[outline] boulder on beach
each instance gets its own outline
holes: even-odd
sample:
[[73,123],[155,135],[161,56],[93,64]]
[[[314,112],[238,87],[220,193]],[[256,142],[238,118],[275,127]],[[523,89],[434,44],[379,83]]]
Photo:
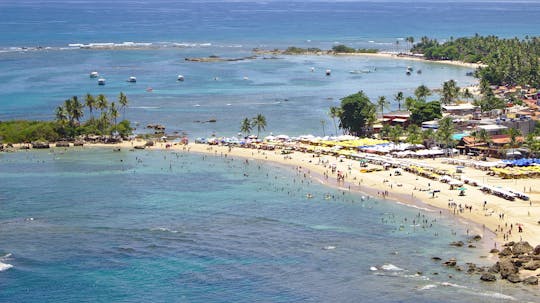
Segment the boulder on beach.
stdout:
[[491,273],[483,273],[480,278],[482,281],[491,282],[495,282],[497,279],[495,275]]
[[461,247],[465,244],[464,243],[463,241],[454,241],[450,243],[451,246],[460,247]]
[[32,145],[32,148],[37,149],[46,149],[50,147],[48,142],[34,142],[30,145]]
[[496,248],[494,248],[490,250],[490,253],[495,254],[501,252]]
[[505,247],[502,251],[499,252],[499,256],[502,256],[503,257],[512,255],[512,251],[509,247]]
[[75,141],[74,144],[74,146],[84,146],[84,141]]
[[525,278],[522,282],[524,283],[522,284],[529,285],[538,285],[538,277],[534,276],[532,276]]
[[532,271],[536,270],[540,268],[540,261],[538,260],[532,260],[524,264],[523,265],[523,269],[527,270],[531,270]]
[[533,247],[527,242],[525,241],[521,241],[519,242],[518,242],[513,245],[512,252],[517,255],[523,254],[530,253],[533,251]]
[[500,274],[502,279],[507,279],[510,275],[519,273],[518,272],[518,268],[514,265],[510,259],[501,259],[498,263],[499,268],[499,272]]
[[535,255],[540,255],[540,245],[538,245],[534,248],[533,253]]
[[55,146],[58,147],[70,147],[70,146],[69,142],[65,141],[61,141],[57,142]]
[[482,238],[482,236],[477,234],[478,235],[473,236],[471,239],[475,241],[480,241]]
[[507,278],[508,281],[512,283],[520,283],[521,281],[521,277],[520,279],[519,274],[515,273],[517,274],[510,274]]

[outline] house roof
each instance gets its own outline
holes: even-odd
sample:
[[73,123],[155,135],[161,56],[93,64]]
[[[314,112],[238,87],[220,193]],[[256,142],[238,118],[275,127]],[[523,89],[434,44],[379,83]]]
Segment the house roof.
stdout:
[[507,129],[508,127],[501,125],[493,124],[489,124],[487,125],[480,125],[476,126],[480,129],[483,129],[487,131],[491,131]]
[[470,103],[463,103],[465,104],[451,105],[443,105],[442,108],[443,110],[448,111],[467,110],[473,110],[477,108],[477,107]]

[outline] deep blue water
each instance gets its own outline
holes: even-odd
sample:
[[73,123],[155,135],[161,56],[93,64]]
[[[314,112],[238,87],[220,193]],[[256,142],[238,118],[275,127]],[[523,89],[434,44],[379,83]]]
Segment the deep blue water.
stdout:
[[[110,148],[67,152],[25,152],[0,154],[0,229],[1,235],[0,254],[2,265],[9,264],[14,267],[0,272],[0,302],[172,302],[299,302],[357,302],[361,297],[363,302],[492,302],[500,297],[532,301],[539,299],[533,290],[513,288],[505,284],[483,284],[475,277],[446,268],[430,259],[434,256],[457,258],[461,264],[471,261],[486,264],[486,260],[478,259],[479,249],[449,248],[449,241],[466,239],[465,228],[471,228],[441,214],[435,210],[421,210],[375,199],[361,201],[360,195],[342,192],[312,183],[291,169],[235,159],[165,152],[113,152]],[[426,228],[414,225],[412,220],[427,220]],[[387,270],[369,270],[387,265]],[[310,193],[315,197],[307,200],[306,193]]]
[[[373,47],[389,51],[405,50],[409,45],[402,39],[411,35],[417,40],[424,35],[443,39],[476,34],[494,34],[506,37],[538,35],[540,6],[538,2],[410,2],[269,1],[263,2],[161,1],[1,1],[0,11],[0,119],[53,119],[54,109],[64,100],[74,95],[105,93],[112,102],[121,90],[127,93],[130,101],[129,119],[143,126],[149,123],[162,123],[171,131],[184,131],[193,137],[214,134],[231,136],[237,133],[241,119],[263,113],[268,121],[267,133],[322,134],[321,119],[330,124],[327,112],[330,106],[337,105],[342,97],[363,90],[374,100],[382,95],[392,100],[395,93],[402,91],[409,96],[420,83],[438,89],[445,80],[455,79],[461,87],[474,84],[476,79],[464,76],[470,69],[415,62],[365,58],[297,57],[282,56],[277,60],[256,59],[238,62],[212,63],[185,62],[183,58],[216,55],[231,58],[249,56],[253,47],[270,49],[296,46],[329,48],[337,43],[343,43],[356,47]],[[72,43],[112,42],[121,43],[127,41],[155,43],[159,48],[146,50],[70,50],[67,46]],[[98,87],[87,75],[92,71],[97,71],[108,80],[106,87]],[[407,77],[404,72],[407,66],[422,70],[423,74]],[[139,82],[135,85],[126,83],[128,76],[136,76]],[[37,51],[20,48],[45,46],[52,49]],[[202,124],[193,121],[205,121],[217,118],[217,124]],[[350,70],[366,70],[372,73],[350,74]],[[183,84],[175,80],[180,73],[187,79]],[[332,77],[324,77],[324,69],[332,69]],[[151,86],[153,93],[145,92]]]

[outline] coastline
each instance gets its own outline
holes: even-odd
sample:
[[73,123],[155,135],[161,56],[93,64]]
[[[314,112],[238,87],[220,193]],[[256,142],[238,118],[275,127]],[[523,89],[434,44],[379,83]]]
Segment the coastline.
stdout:
[[[324,185],[343,190],[357,191],[367,195],[417,207],[435,209],[448,216],[464,221],[470,236],[480,234],[491,248],[501,248],[502,244],[511,241],[528,241],[533,246],[540,243],[540,224],[536,223],[540,215],[540,207],[531,201],[539,201],[540,191],[530,192],[531,200],[527,201],[518,200],[511,202],[492,195],[486,194],[466,184],[467,192],[465,196],[459,196],[457,191],[448,189],[448,184],[424,178],[405,171],[399,176],[390,176],[394,170],[384,170],[367,173],[360,172],[358,161],[327,156],[315,157],[311,154],[298,152],[282,155],[279,150],[271,151],[245,148],[203,144],[173,145],[167,148],[165,143],[158,143],[148,150],[162,150],[179,151],[219,156],[228,156],[244,158],[249,160],[266,161],[304,170],[314,180]],[[505,180],[489,176],[489,184],[495,186],[504,186],[520,191],[527,187],[534,188],[535,179],[520,179],[519,184],[514,180]],[[132,149],[136,145],[144,145],[144,141],[125,142],[114,144],[86,144],[85,148],[100,147]],[[336,175],[331,172],[329,165],[322,165],[319,160],[337,165],[335,170],[345,172],[345,180],[341,183],[336,182]],[[467,177],[481,181],[485,172],[468,167],[463,171]],[[455,169],[454,165],[444,164],[438,159],[418,160],[437,167]],[[472,206],[472,209],[461,212],[449,207],[450,202]],[[502,231],[507,232],[512,224],[513,228],[508,239],[504,239]],[[427,187],[441,191],[434,197]],[[523,233],[518,233],[517,224],[523,225]],[[483,201],[487,201],[486,209],[483,209]],[[499,216],[504,213],[504,220]],[[383,197],[382,192],[388,192]],[[483,250],[480,254],[488,253]],[[377,166],[370,164],[371,168]]]
[[487,65],[476,63],[469,63],[460,61],[448,60],[430,60],[419,57],[414,56],[405,54],[399,54],[387,52],[380,52],[376,53],[337,53],[333,56],[357,56],[374,57],[390,59],[406,60],[413,61],[417,61],[429,63],[442,64],[464,67],[469,68],[476,69],[480,67],[484,67]]

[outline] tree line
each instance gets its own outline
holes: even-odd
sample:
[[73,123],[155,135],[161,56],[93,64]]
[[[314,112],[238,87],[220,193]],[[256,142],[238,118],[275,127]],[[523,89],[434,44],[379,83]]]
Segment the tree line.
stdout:
[[[55,121],[30,121],[24,120],[0,122],[0,138],[2,142],[9,143],[21,143],[37,141],[47,141],[72,140],[81,135],[116,135],[124,138],[128,136],[132,133],[132,128],[129,120],[125,119],[127,109],[129,102],[127,97],[122,91],[117,98],[117,102],[109,102],[106,96],[102,94],[95,96],[90,94],[86,94],[82,102],[78,96],[73,96],[65,101],[55,109]],[[119,111],[123,112],[123,120],[118,123]],[[88,113],[88,119],[84,120],[86,110]]]
[[540,48],[540,37],[526,37],[522,39],[515,38],[507,39],[498,38],[497,36],[481,36],[477,34],[472,37],[466,37],[455,39],[452,38],[448,41],[441,43],[435,39],[431,39],[427,37],[422,37],[418,43],[414,44],[411,50],[414,53],[422,53],[426,59],[449,60],[456,60],[473,63],[482,63],[487,66],[478,69],[474,75],[490,84],[495,85],[530,85],[534,87],[540,87],[540,70],[539,66]]

